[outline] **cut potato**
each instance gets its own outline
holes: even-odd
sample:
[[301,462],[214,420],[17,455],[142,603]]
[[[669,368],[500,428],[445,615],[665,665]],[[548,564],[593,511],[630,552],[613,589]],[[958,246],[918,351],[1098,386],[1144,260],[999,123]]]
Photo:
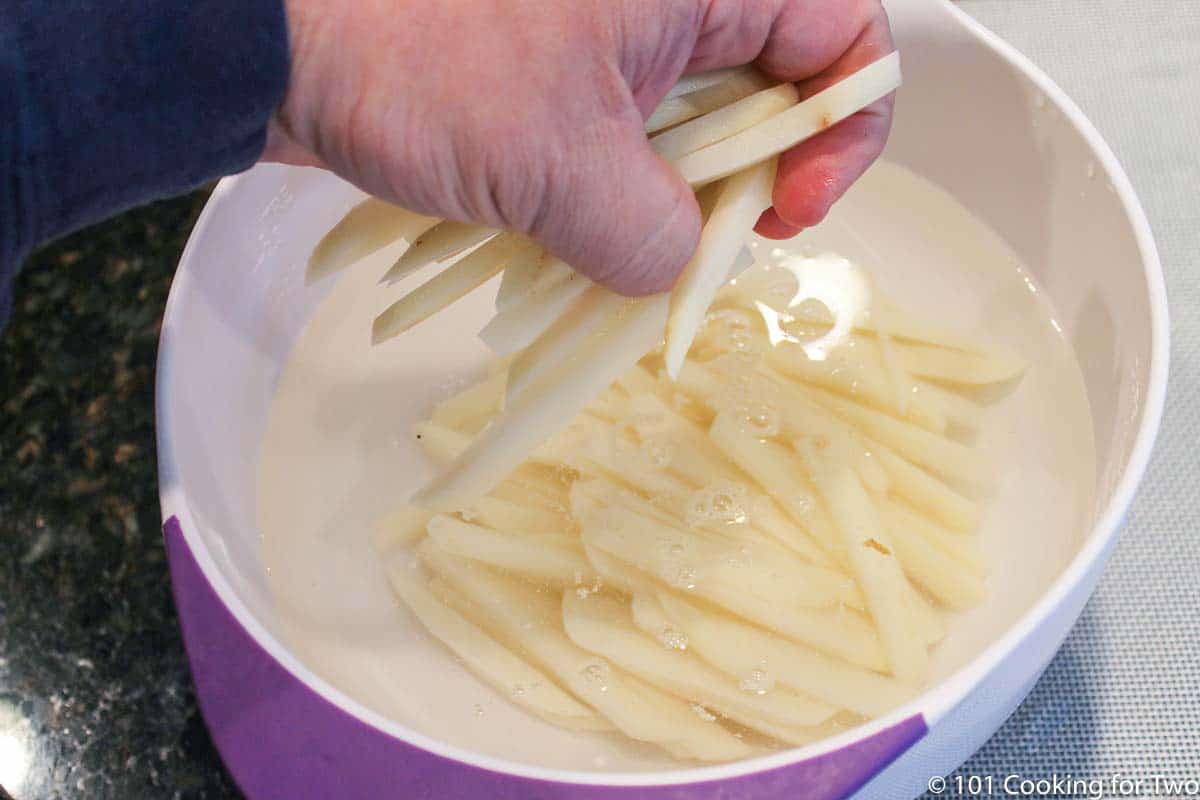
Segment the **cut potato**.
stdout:
[[874,456],[888,473],[895,493],[916,507],[953,529],[961,532],[972,531],[979,525],[980,512],[976,503],[961,494],[933,475],[898,455],[889,448],[868,439],[868,443]]
[[718,84],[754,72],[756,68],[749,66],[738,66],[710,70],[683,76],[667,93],[664,99],[670,99]]
[[[580,596],[572,591],[566,591],[562,600],[564,626],[570,639],[581,647],[608,658],[622,668],[663,691],[700,705],[771,737],[777,728],[802,728],[826,721],[838,712],[838,707],[804,697],[790,690],[781,689],[764,696],[743,691],[734,680],[687,652],[686,636],[674,628],[664,627],[654,639],[634,626],[630,603],[601,595]],[[769,729],[758,728],[760,722],[768,723]]]
[[706,722],[693,713],[685,703],[649,687],[627,673],[572,643],[561,628],[561,607],[554,597],[542,594],[448,556],[432,552],[422,552],[433,570],[479,609],[480,614],[533,661],[542,666],[576,696],[593,707],[631,738],[656,744],[681,757],[702,760],[728,760],[749,755],[749,748],[714,722]]
[[373,545],[377,550],[386,551],[396,547],[412,544],[425,535],[425,528],[433,514],[427,510],[404,504],[387,514],[377,525],[372,541]]
[[1017,356],[997,353],[987,354],[967,352],[922,344],[906,344],[898,348],[898,358],[903,367],[914,375],[924,378],[955,384],[982,385],[1012,381],[1020,377],[1026,368],[1026,362]]
[[471,385],[436,405],[431,416],[432,422],[445,428],[473,435],[502,410],[505,381],[505,377],[501,372]]
[[560,534],[565,535],[571,532],[574,524],[570,517],[565,513],[519,502],[515,502],[492,496],[485,496],[478,499],[471,507],[470,513],[473,518],[484,526],[499,530],[525,532],[536,534]]
[[552,257],[542,249],[529,249],[519,258],[513,259],[505,268],[496,294],[495,307],[498,312],[509,309],[527,295],[534,285],[542,268]]
[[537,670],[505,648],[457,612],[443,604],[425,585],[424,581],[410,569],[398,568],[391,571],[390,580],[393,590],[431,634],[453,651],[474,674],[520,706],[552,723],[572,727],[572,721],[582,730],[604,729],[596,712],[563,691],[543,673]]
[[661,337],[667,311],[668,295],[656,295],[651,297],[624,301],[613,316],[610,325],[599,330],[562,361],[553,381],[544,382],[521,394],[498,420],[486,429],[443,474],[419,493],[413,503],[439,510],[454,510],[485,494],[543,443],[569,424],[572,418],[615,380],[616,376],[634,365]]
[[372,342],[377,344],[399,335],[461,298],[497,274],[512,260],[522,256],[537,245],[521,236],[513,234],[501,234],[441,272],[391,305],[375,319],[372,330]]
[[658,134],[652,138],[651,145],[659,155],[668,160],[676,160],[685,155],[734,135],[779,113],[799,102],[799,92],[794,84],[781,84],[759,92]]
[[796,450],[829,509],[839,533],[853,573],[866,598],[868,610],[875,623],[894,675],[904,682],[918,685],[926,678],[929,668],[925,639],[918,634],[909,597],[910,587],[897,558],[896,546],[878,518],[873,502],[854,471],[840,455],[837,448],[827,444],[823,448],[808,438],[797,443]]
[[660,630],[663,623],[678,625],[687,635],[689,644],[702,658],[721,670],[750,685],[767,686],[774,682],[869,718],[882,715],[912,698],[913,690],[895,680],[810,649],[724,615],[705,612],[695,605],[667,593],[659,593],[654,599],[636,595],[633,607],[635,619],[642,630]]
[[574,274],[541,290],[533,290],[518,300],[510,307],[496,314],[479,333],[481,339],[496,355],[507,355],[515,353],[529,346],[536,340],[570,307],[594,284],[578,272]]
[[905,504],[892,500],[885,500],[879,504],[879,511],[884,525],[890,529],[904,528],[928,542],[959,562],[961,566],[980,579],[986,577],[987,573],[986,561],[975,535],[955,532],[940,525],[932,519],[909,508]]
[[413,241],[439,222],[436,218],[423,216],[375,198],[370,198],[357,205],[340,220],[321,240],[314,249],[308,261],[305,279],[310,284],[344,269],[400,239]]
[[835,529],[826,510],[803,476],[803,471],[795,456],[780,444],[758,439],[731,414],[723,412],[717,415],[709,432],[711,438],[729,458],[773,496],[798,525],[805,529],[838,563],[842,563],[845,557]]
[[[675,165],[684,178],[694,186],[702,186],[745,169],[779,154],[885,97],[899,87],[901,80],[899,55],[894,51],[791,108],[737,134],[678,159]],[[680,123],[690,117],[674,120]]]
[[419,236],[384,276],[381,282],[393,283],[435,262],[441,261],[482,243],[497,235],[497,230],[478,225],[446,220],[428,229]]
[[671,294],[671,308],[667,323],[664,357],[667,374],[673,378],[677,377],[697,331],[704,321],[707,310],[719,290],[729,279],[730,265],[743,247],[747,230],[751,230],[764,210],[770,206],[777,165],[776,159],[769,159],[724,181],[703,229],[697,249],[679,277]]
[[698,88],[685,94],[666,98],[652,113],[645,123],[646,133],[654,133],[734,103],[768,87],[772,84],[763,74],[752,68],[729,74],[725,80]]
[[556,534],[508,534],[495,531],[443,515],[436,515],[429,521],[428,530],[430,538],[445,552],[470,559],[521,577],[559,587],[589,584],[596,580],[591,568],[576,540]]
[[904,571],[913,581],[947,607],[958,610],[965,610],[979,605],[987,596],[981,577],[975,574],[961,562],[916,532],[915,527],[894,521],[886,526],[891,544]]

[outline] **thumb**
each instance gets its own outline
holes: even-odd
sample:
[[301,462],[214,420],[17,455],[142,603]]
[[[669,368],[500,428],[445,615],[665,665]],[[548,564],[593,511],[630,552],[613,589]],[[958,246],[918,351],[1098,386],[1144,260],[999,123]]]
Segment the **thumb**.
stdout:
[[573,136],[560,154],[566,180],[549,180],[543,207],[530,232],[553,253],[595,281],[623,294],[637,296],[668,290],[696,248],[701,226],[700,212],[693,191],[672,166],[653,151],[642,129],[640,115],[634,114],[636,124],[600,123],[587,134]]

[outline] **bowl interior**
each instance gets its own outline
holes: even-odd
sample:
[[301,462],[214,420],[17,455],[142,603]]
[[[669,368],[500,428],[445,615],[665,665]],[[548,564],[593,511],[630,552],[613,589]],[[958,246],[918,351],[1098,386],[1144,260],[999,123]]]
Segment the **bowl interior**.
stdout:
[[[366,540],[367,524],[424,479],[424,464],[402,435],[454,381],[478,371],[485,351],[470,335],[483,322],[491,300],[481,292],[392,346],[369,352],[366,322],[387,298],[370,290],[389,254],[315,287],[303,286],[303,265],[318,237],[361,196],[354,188],[318,171],[265,166],[219,188],[185,255],[164,330],[164,369],[160,381],[160,438],[165,505],[184,503],[193,527],[187,534],[210,556],[214,579],[269,638],[353,699],[437,740],[531,764],[585,770],[662,768],[669,763],[620,742],[568,736],[510,709],[450,661],[390,600]],[[1081,548],[1127,465],[1141,420],[1152,355],[1151,298],[1135,228],[1099,156],[1061,110],[1018,70],[949,20],[896,14],[907,79],[887,158],[810,238],[868,263],[890,293],[922,310],[936,309],[961,326],[980,329],[1030,356],[1035,371],[1008,400],[984,443],[1008,466],[1019,449],[1022,462],[998,478],[983,538],[995,564],[991,603],[959,621],[937,659],[943,676],[969,661],[1028,610]],[[277,505],[271,526],[327,542],[319,570],[302,561],[287,562],[280,542],[263,541],[258,497],[260,445],[272,421],[269,412],[288,355],[331,293],[346,297],[347,319],[362,318],[361,332],[311,348],[312,361],[289,369],[288,380],[312,383],[308,436],[286,451],[293,502]],[[1043,322],[1058,327],[1078,362],[1044,350],[1045,331],[1021,324],[1031,289],[1050,303]],[[1065,413],[1059,399],[1085,392],[1092,416]],[[956,217],[955,202],[969,209],[984,227]],[[1030,281],[1018,280],[1017,265],[1026,267]],[[311,469],[321,459],[345,462]]]

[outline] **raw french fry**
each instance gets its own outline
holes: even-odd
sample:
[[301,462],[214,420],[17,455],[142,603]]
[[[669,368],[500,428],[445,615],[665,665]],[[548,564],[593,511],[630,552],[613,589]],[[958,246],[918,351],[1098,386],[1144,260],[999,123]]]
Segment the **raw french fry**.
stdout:
[[885,97],[899,87],[901,81],[899,55],[893,52],[791,108],[761,123],[723,140],[678,159],[675,164],[682,176],[694,186],[702,186],[775,156]]
[[592,730],[604,727],[595,712],[562,690],[544,674],[513,654],[457,612],[441,602],[412,570],[397,568],[390,572],[391,587],[427,630],[454,652],[475,675],[520,706],[552,723]]
[[610,388],[600,395],[588,405],[586,410],[589,415],[600,419],[609,424],[614,423],[624,415],[625,411],[626,398],[615,389]]
[[916,379],[917,394],[921,395],[946,418],[949,425],[969,434],[974,433],[980,426],[984,410],[979,404],[959,394],[927,381]]
[[742,99],[770,86],[770,81],[755,69],[731,73],[725,80],[673,97],[666,98],[654,111],[644,125],[647,133],[653,133],[713,111]]
[[382,518],[377,525],[372,541],[373,545],[377,550],[384,551],[397,547],[411,544],[424,536],[427,523],[434,516],[430,512],[404,503]]
[[497,355],[508,355],[519,351],[529,346],[540,336],[593,284],[581,274],[573,273],[568,277],[541,290],[533,290],[517,301],[510,307],[496,314],[480,332],[480,339]]
[[505,376],[497,373],[471,385],[454,395],[440,402],[434,407],[431,417],[432,422],[445,428],[473,435],[502,410]]
[[446,220],[424,231],[389,270],[380,281],[386,283],[393,283],[434,262],[443,260],[486,241],[497,234],[496,230],[477,225]]
[[946,419],[925,403],[907,402],[902,410],[895,391],[880,370],[870,368],[856,357],[858,348],[838,348],[827,360],[809,360],[802,346],[789,342],[781,342],[767,351],[767,361],[774,370],[787,376],[849,397],[856,401],[905,419],[930,431],[941,434],[947,429]]
[[635,401],[640,400],[642,396],[654,396],[659,390],[658,382],[654,374],[641,365],[637,364],[617,378],[616,384],[628,394]]
[[541,269],[552,257],[543,250],[530,249],[520,258],[514,259],[505,267],[497,293],[495,303],[496,310],[500,312],[510,308],[531,290]]
[[957,533],[943,527],[933,520],[917,512],[894,500],[886,499],[877,505],[883,522],[890,531],[902,527],[943,551],[957,561],[973,575],[981,579],[985,578],[988,571],[976,535]]
[[[771,736],[773,726],[802,728],[824,722],[838,712],[837,708],[782,688],[767,695],[757,695],[741,690],[733,680],[686,651],[686,640],[681,633],[668,628],[659,634],[657,642],[633,625],[630,603],[601,595],[579,596],[575,591],[565,591],[562,600],[564,626],[569,637],[580,647],[611,659],[617,665],[663,691],[701,705],[748,727]],[[758,726],[764,722],[770,727],[766,730]]]
[[419,493],[414,503],[439,510],[453,510],[488,492],[506,474],[561,429],[620,374],[634,364],[660,340],[667,309],[667,295],[657,295],[623,302],[611,319],[611,324],[603,328],[564,359],[552,380],[542,382],[520,395],[499,419],[486,429],[441,476]]
[[513,234],[501,234],[444,270],[391,305],[375,319],[372,330],[372,342],[377,344],[397,336],[456,301],[494,276],[511,260],[520,257],[525,251],[538,246],[521,236]]
[[754,67],[746,66],[731,67],[715,69],[683,76],[667,93],[664,99],[677,97],[724,82],[736,77],[745,75],[754,71]]
[[470,445],[471,437],[458,431],[437,424],[431,421],[418,422],[414,427],[414,433],[426,454],[439,465],[445,465],[451,463],[464,450]]
[[796,450],[830,511],[849,559],[851,569],[866,598],[868,610],[875,623],[893,673],[899,680],[916,685],[921,684],[928,674],[928,654],[924,640],[917,631],[909,598],[910,588],[897,556],[896,545],[879,520],[870,496],[849,464],[841,457],[836,446],[818,447],[811,439],[797,442]]
[[919,377],[956,384],[981,385],[1011,381],[1021,376],[1026,368],[1026,362],[1018,356],[998,353],[988,354],[973,353],[920,344],[904,344],[898,348],[897,354],[900,362],[906,370]]
[[607,717],[619,730],[634,739],[654,743],[679,756],[701,760],[729,760],[749,755],[749,748],[715,723],[701,720],[686,704],[649,687],[618,668],[572,643],[561,629],[561,606],[555,599],[435,551],[422,551],[430,567],[477,608],[491,630],[495,630],[579,698]]
[[843,419],[855,425],[865,434],[879,441],[913,463],[947,479],[973,487],[985,485],[986,479],[977,456],[965,445],[819,388],[803,387],[804,391],[815,401]]
[[986,597],[982,579],[964,567],[962,563],[915,532],[913,528],[900,524],[886,526],[892,546],[904,571],[914,581],[940,602],[955,610],[969,609],[981,603]]
[[797,524],[806,530],[840,564],[845,557],[835,529],[826,510],[804,478],[796,457],[783,446],[773,442],[760,440],[744,429],[732,415],[720,412],[715,419],[709,432],[710,437],[723,452],[779,502]]
[[614,588],[628,595],[648,592],[652,594],[663,587],[650,576],[639,571],[631,565],[601,550],[584,545],[585,552],[596,573],[600,576],[602,585]]
[[895,493],[942,523],[959,532],[968,532],[977,528],[980,520],[980,513],[976,503],[960,494],[938,478],[900,456],[889,448],[869,439],[868,444],[874,456],[888,473]]
[[322,238],[313,251],[308,262],[305,279],[310,284],[349,266],[400,239],[413,240],[438,223],[437,219],[421,215],[371,197],[353,208]]
[[918,634],[927,646],[933,646],[946,637],[946,624],[943,616],[923,594],[910,584],[907,596],[913,621]]
[[658,134],[651,139],[651,146],[666,160],[676,160],[689,153],[734,135],[783,111],[799,101],[799,93],[794,84],[781,84],[759,92]]
[[505,534],[442,515],[431,518],[428,527],[429,536],[442,550],[454,555],[471,559],[506,572],[559,587],[568,587],[592,582],[595,577],[579,545],[565,536],[550,534]]
[[776,171],[776,159],[768,159],[725,180],[702,232],[697,249],[680,276],[671,294],[671,308],[667,323],[664,357],[667,374],[673,378],[677,377],[697,331],[704,321],[707,310],[722,285],[729,280],[730,265],[744,245],[747,230],[751,230],[764,209],[770,206]]
[[828,703],[868,717],[879,716],[906,702],[913,694],[912,690],[895,680],[813,650],[718,613],[710,613],[673,595],[660,592],[654,599],[635,595],[633,607],[635,620],[642,630],[659,630],[664,623],[678,625],[688,637],[689,646],[712,665],[740,680],[755,677],[757,671],[764,682],[771,680]]
[[567,514],[523,503],[519,503],[492,496],[482,496],[471,507],[471,514],[475,520],[484,526],[499,530],[525,532],[536,534],[570,534],[574,524]]
[[778,550],[760,547],[748,542],[738,546],[693,533],[644,515],[622,505],[615,505],[583,521],[583,539],[590,546],[609,552],[669,585],[707,598],[737,613],[759,619],[772,618],[776,611],[827,609],[841,605],[863,608],[863,599],[855,586],[838,573],[807,564]]

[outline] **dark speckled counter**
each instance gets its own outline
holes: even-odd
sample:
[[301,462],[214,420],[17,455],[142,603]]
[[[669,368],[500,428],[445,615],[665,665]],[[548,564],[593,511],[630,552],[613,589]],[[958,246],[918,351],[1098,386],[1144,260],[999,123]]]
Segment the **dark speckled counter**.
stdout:
[[158,330],[173,268],[205,195],[201,193],[141,209],[63,240],[33,255],[17,281],[14,317],[0,337],[0,784],[17,800],[81,799],[238,798],[212,747],[195,704],[171,595],[161,536],[156,475],[153,393]]

